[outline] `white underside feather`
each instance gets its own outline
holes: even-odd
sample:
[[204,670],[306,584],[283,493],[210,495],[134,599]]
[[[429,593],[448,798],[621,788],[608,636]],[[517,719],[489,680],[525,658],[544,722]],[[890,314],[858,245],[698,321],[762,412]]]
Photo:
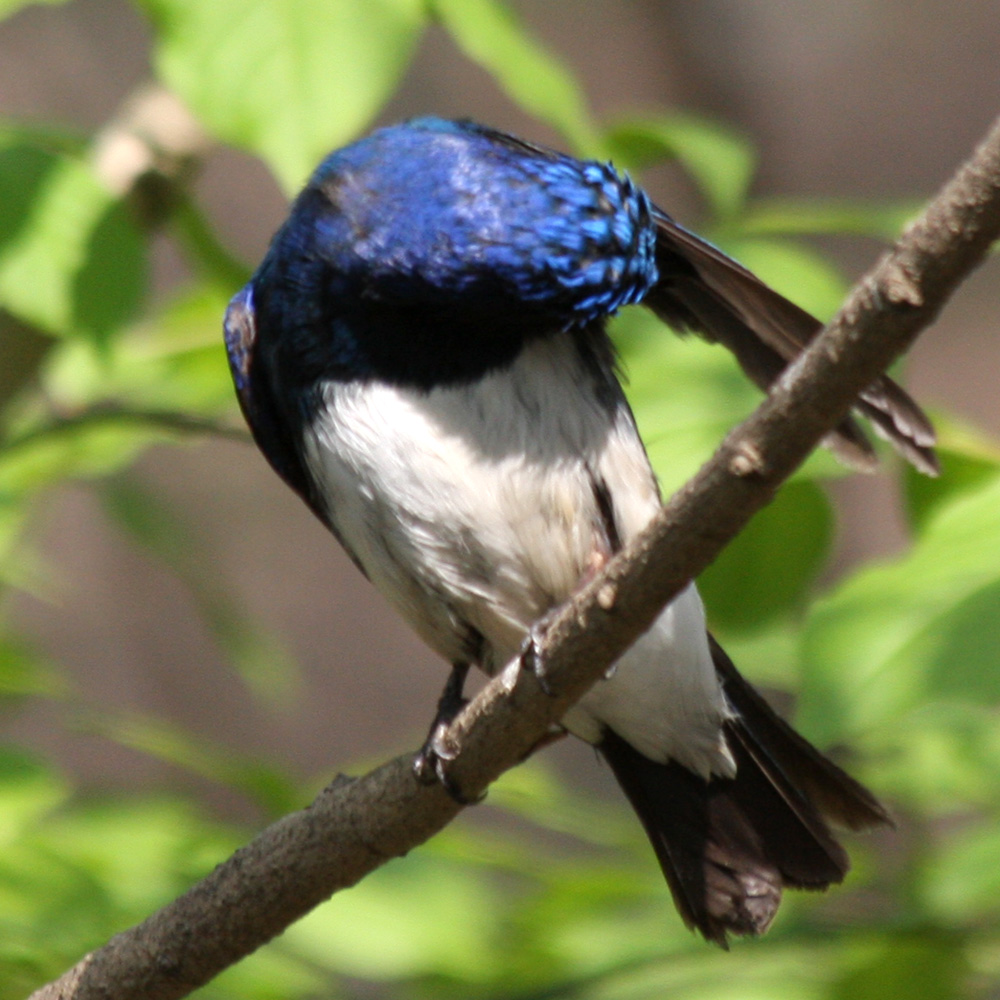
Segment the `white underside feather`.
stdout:
[[[373,582],[435,650],[452,662],[467,660],[469,627],[483,637],[480,667],[493,673],[517,654],[531,624],[570,595],[606,553],[607,541],[593,486],[595,475],[607,485],[620,538],[625,543],[646,525],[660,505],[654,477],[624,399],[615,411],[601,399],[569,333],[529,343],[511,366],[470,384],[422,392],[375,382],[328,382],[323,391],[324,406],[304,435],[307,462],[329,500],[329,514],[338,532]],[[609,727],[653,760],[675,759],[700,774],[732,774],[735,768],[722,736],[721,723],[729,713],[711,660],[700,598],[692,585],[666,608],[653,627],[563,719],[569,731],[592,743]]]

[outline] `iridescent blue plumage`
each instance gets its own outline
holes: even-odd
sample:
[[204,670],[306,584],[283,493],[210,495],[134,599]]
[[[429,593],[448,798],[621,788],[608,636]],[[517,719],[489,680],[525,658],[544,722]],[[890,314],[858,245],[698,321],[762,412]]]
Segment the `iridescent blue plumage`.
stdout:
[[281,330],[280,343],[260,344],[257,349],[283,354],[282,366],[305,380],[373,375],[396,382],[426,386],[474,378],[513,359],[527,339],[598,322],[622,306],[640,300],[657,281],[656,230],[647,195],[608,165],[574,160],[470,123],[427,118],[380,130],[325,159],[298,198],[252,282],[257,327],[269,341],[273,330]]
[[320,224],[328,240],[344,241],[339,257],[347,268],[364,270],[369,289],[416,298],[490,295],[544,305],[566,325],[590,321],[640,299],[656,280],[655,235],[648,198],[609,165],[581,161],[522,144],[475,124],[425,118],[379,131],[330,157],[316,170],[309,187],[325,192],[340,216]]

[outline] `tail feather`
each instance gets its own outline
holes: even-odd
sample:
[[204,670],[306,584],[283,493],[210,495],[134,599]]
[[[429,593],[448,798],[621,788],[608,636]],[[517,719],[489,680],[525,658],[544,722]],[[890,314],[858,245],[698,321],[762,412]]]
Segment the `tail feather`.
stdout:
[[892,818],[871,792],[821,753],[777,714],[755,688],[746,681],[713,636],[708,635],[714,663],[730,706],[738,713],[741,732],[750,745],[749,751],[765,772],[780,774],[814,805],[821,815],[839,826],[856,831],[871,829],[881,825],[893,825]]
[[599,747],[644,825],[683,920],[710,940],[726,946],[728,935],[758,935],[767,930],[780,905],[783,888],[823,889],[842,880],[849,869],[849,858],[832,833],[827,821],[857,829],[890,822],[887,812],[867,790],[821,754],[774,713],[760,695],[742,679],[719,646],[713,642],[713,654],[730,703],[739,715],[725,724],[726,739],[737,766],[736,777],[703,779],[676,762],[659,763],[646,758],[616,733],[607,730]]
[[[773,290],[731,258],[657,210],[657,261],[661,277],[644,301],[662,319],[676,328],[692,330],[731,349],[747,375],[765,391],[785,368],[823,327],[813,316]],[[901,387],[886,376],[881,376],[860,396],[856,409],[871,421],[875,429],[920,471],[933,476],[940,472],[933,448],[935,437],[932,426],[920,407]],[[834,430],[829,443],[842,460],[854,467],[869,471],[875,463],[872,448],[858,426],[849,419]]]

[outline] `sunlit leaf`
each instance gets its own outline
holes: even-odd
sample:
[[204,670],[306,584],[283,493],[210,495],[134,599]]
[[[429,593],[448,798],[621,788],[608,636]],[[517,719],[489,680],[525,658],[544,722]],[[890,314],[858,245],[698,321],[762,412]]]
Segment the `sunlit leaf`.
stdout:
[[141,0],[140,4],[151,16],[156,35],[156,60],[159,73],[218,138],[262,155],[289,194],[298,189],[321,158],[331,149],[351,139],[370,122],[398,82],[409,61],[424,22],[423,0],[217,0]]
[[528,34],[508,7],[493,0],[432,0],[431,7],[443,25],[466,55],[487,69],[509,96],[528,112],[560,131],[579,154],[598,157],[607,156],[606,146],[591,121],[578,83],[557,59]]
[[0,305],[16,316],[54,335],[83,332],[101,342],[134,312],[142,294],[146,276],[145,243],[122,204],[100,183],[84,159],[52,154],[35,148],[14,146],[0,152]]
[[[681,338],[645,310],[631,309],[616,319],[611,332],[620,352],[626,393],[635,413],[640,431],[665,495],[679,488],[713,453],[727,432],[750,414],[763,397],[744,375],[729,352],[693,336]],[[840,475],[845,470],[821,448],[805,467],[807,475]]]
[[802,711],[808,730],[822,740],[848,737],[853,733],[882,731],[885,739],[900,726],[905,715],[932,697],[978,703],[985,698],[994,704],[1000,701],[1000,496],[1000,477],[994,477],[981,487],[940,506],[909,554],[893,563],[860,570],[814,607],[805,633],[802,657],[805,671]]
[[312,912],[285,933],[283,943],[296,954],[336,967],[348,975],[385,979],[439,975],[460,976],[465,982],[487,981],[499,971],[492,963],[499,957],[490,943],[497,933],[502,915],[496,886],[490,887],[475,869],[429,859],[417,853],[395,864],[372,872],[362,883]]
[[[100,477],[116,471],[133,459],[149,444],[163,436],[148,427],[130,422],[76,422],[70,419],[65,421],[57,420],[35,436],[19,438],[17,442],[0,451],[0,496],[5,492],[26,497],[30,493],[67,479]],[[3,513],[0,509],[0,536],[2,532]]]
[[937,451],[941,461],[942,472],[938,478],[932,478],[918,473],[910,467],[906,466],[904,482],[907,510],[911,523],[920,532],[933,517],[939,507],[959,495],[979,488],[1000,473],[1000,442],[988,438],[980,432],[944,416],[937,416],[935,422],[938,438]]

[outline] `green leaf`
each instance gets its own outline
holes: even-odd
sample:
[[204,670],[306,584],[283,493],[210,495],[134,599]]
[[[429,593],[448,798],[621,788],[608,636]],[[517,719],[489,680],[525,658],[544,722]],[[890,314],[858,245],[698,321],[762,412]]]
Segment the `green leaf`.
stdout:
[[50,767],[37,758],[15,748],[0,746],[0,845],[8,845],[28,827],[65,800],[68,791],[65,781]]
[[605,158],[608,154],[607,147],[591,120],[584,97],[577,82],[555,57],[525,31],[508,7],[493,0],[431,0],[434,13],[467,56],[484,67],[511,98],[529,113],[552,126],[565,136],[578,154]]
[[85,160],[24,146],[10,146],[0,151],[0,305],[19,318],[54,335],[82,332],[101,342],[133,313],[144,291],[146,272],[145,242],[122,204],[101,185]]
[[351,139],[371,121],[403,75],[426,19],[423,0],[211,0],[139,0],[152,20],[156,34],[156,65],[162,78],[219,138],[264,157],[289,195],[298,189],[325,153]]
[[[100,477],[114,472],[135,458],[145,446],[162,437],[154,430],[130,422],[82,424],[56,423],[44,434],[17,439],[13,445],[0,450],[0,500],[4,493],[21,501],[34,492],[63,480]],[[3,550],[5,512],[0,504],[0,554]]]
[[802,721],[807,731],[821,742],[863,734],[891,747],[893,734],[908,726],[907,717],[932,699],[970,706],[1000,701],[1000,494],[1000,476],[995,476],[977,490],[959,495],[936,511],[911,551],[894,563],[862,569],[814,607],[804,632],[802,655],[803,668]]
[[905,496],[910,523],[920,533],[941,506],[958,496],[983,486],[1000,472],[1000,444],[986,437],[981,433],[944,416],[935,416],[935,423],[938,436],[937,451],[941,461],[941,476],[934,478],[919,474],[909,466],[905,467],[904,478]]
[[289,776],[270,764],[239,755],[168,722],[145,715],[133,714],[89,716],[87,728],[123,745],[242,793],[271,816],[279,816],[303,805],[303,796]]
[[891,997],[912,1000],[941,1000],[962,995],[961,986],[968,970],[963,941],[958,935],[931,929],[927,931],[874,936],[856,946],[851,968],[839,977],[827,995],[830,1000],[886,1000]]
[[1000,913],[1000,828],[995,815],[988,815],[980,822],[971,824],[945,835],[920,876],[921,898],[936,916],[951,923],[973,924],[987,918],[994,922]]
[[51,5],[59,4],[67,1],[65,0],[0,0],[0,19],[4,19],[10,16],[19,10],[34,3],[45,3]]
[[924,202],[914,200],[900,203],[863,202],[836,200],[782,198],[778,199],[756,199],[749,203],[739,220],[741,229],[747,236],[761,237],[815,235],[819,234],[865,236],[883,240],[895,240],[907,223],[919,214]]
[[611,329],[620,352],[627,395],[636,415],[639,428],[666,495],[681,485],[711,455],[726,432],[747,415],[760,400],[760,393],[745,379],[727,351],[692,337],[682,339],[646,311],[628,310],[615,319]]
[[609,137],[615,157],[637,170],[667,158],[676,159],[695,182],[717,220],[725,220],[739,213],[743,207],[755,167],[756,159],[751,143],[732,129],[704,118],[679,113],[654,119],[619,123],[610,132]]
[[55,696],[65,693],[66,686],[58,671],[26,643],[9,636],[0,636],[0,698],[20,698],[28,695]]
[[283,942],[294,954],[336,968],[348,975],[384,979],[436,975],[455,976],[471,982],[488,981],[501,971],[493,965],[499,954],[489,946],[498,933],[502,914],[497,891],[476,869],[431,859],[420,851],[401,861],[370,873],[360,884],[309,914],[284,933]]
[[832,510],[824,492],[814,483],[801,479],[786,484],[768,506],[762,510],[699,579],[699,586],[709,612],[709,621],[713,627],[742,631],[758,631],[778,617],[803,608],[809,599],[812,586],[823,565],[832,541],[834,524]]

